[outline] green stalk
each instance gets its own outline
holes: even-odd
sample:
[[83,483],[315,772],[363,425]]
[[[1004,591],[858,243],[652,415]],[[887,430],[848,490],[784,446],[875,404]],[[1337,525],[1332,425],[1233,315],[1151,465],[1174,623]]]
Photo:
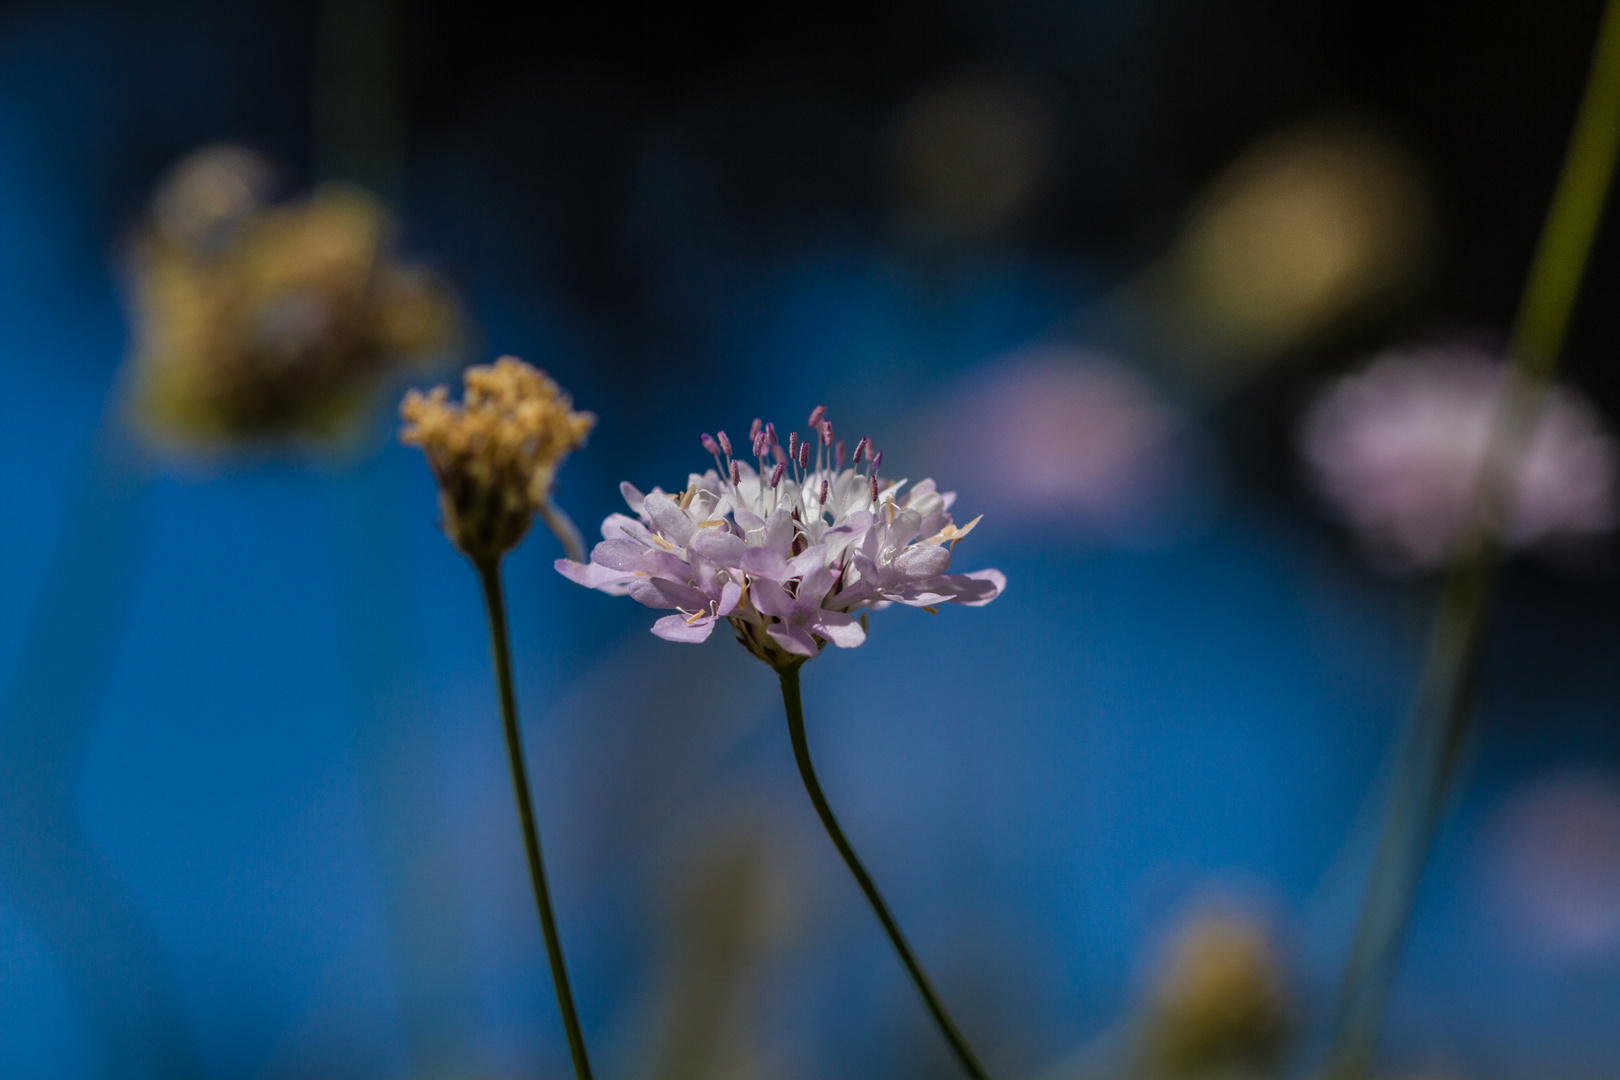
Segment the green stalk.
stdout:
[[1608,0],[1586,86],[1566,156],[1526,282],[1511,340],[1510,373],[1496,416],[1467,535],[1449,570],[1397,766],[1383,831],[1341,990],[1326,1071],[1331,1080],[1361,1080],[1369,1074],[1401,947],[1423,869],[1469,733],[1480,644],[1500,561],[1500,526],[1511,518],[1523,455],[1536,428],[1547,385],[1562,347],[1609,191],[1620,144],[1620,0]]
[[499,693],[508,758],[532,884],[557,999],[577,1080],[592,1080],[592,1074],[565,967],[561,943],[547,883],[523,751],[510,658],[509,640],[498,557],[476,563],[481,580],[490,626],[493,657]]
[[822,791],[811,761],[805,732],[799,681],[799,664],[778,669],[791,743],[798,768],[808,795],[827,833],[873,909],[941,1033],[964,1070],[975,1080],[988,1080],[987,1073],[949,1015],[874,883],[845,836]]

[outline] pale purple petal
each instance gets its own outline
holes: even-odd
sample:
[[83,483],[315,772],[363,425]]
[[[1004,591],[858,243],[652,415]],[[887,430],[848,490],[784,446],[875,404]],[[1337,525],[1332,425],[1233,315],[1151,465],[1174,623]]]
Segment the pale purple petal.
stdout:
[[591,555],[592,562],[616,571],[642,571],[650,553],[647,547],[632,540],[621,539],[617,540],[605,540],[595,545]]
[[601,588],[622,583],[634,577],[632,572],[620,571],[595,563],[577,563],[564,558],[556,559],[553,567],[563,576],[576,583],[589,588]]
[[841,648],[856,648],[865,642],[866,634],[856,619],[842,612],[822,611],[812,627],[816,633],[835,646]]
[[700,643],[706,640],[712,633],[716,619],[706,616],[689,622],[687,617],[682,615],[670,615],[657,619],[652,628],[652,632],[664,640],[682,643]]
[[638,515],[643,512],[644,494],[628,482],[621,482],[620,489],[621,494],[632,511]]
[[709,598],[699,590],[687,584],[660,578],[637,578],[629,584],[630,595],[639,602],[649,607],[682,609],[690,612],[708,609]]
[[949,551],[942,545],[916,545],[902,552],[894,561],[894,567],[908,580],[919,580],[936,576],[945,572],[949,567],[951,559]]
[[795,605],[794,601],[779,585],[769,581],[756,581],[750,586],[749,595],[755,608],[763,614],[785,619],[792,617]]
[[710,528],[699,531],[692,539],[689,548],[717,565],[732,568],[740,568],[749,549],[742,537],[727,533],[718,528]]
[[676,546],[683,548],[690,542],[694,529],[692,520],[673,498],[662,494],[650,494],[644,500],[645,512],[661,535]]
[[783,648],[790,653],[812,659],[819,653],[814,640],[809,632],[803,628],[786,623],[777,623],[767,627],[767,634]]

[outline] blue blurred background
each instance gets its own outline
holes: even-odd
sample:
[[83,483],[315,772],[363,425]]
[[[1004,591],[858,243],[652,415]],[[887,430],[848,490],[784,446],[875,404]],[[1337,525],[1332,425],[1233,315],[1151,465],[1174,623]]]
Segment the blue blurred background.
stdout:
[[[403,155],[391,189],[407,249],[450,275],[479,330],[470,360],[511,352],[549,370],[600,423],[562,472],[556,497],[587,533],[619,505],[618,481],[677,489],[702,461],[698,433],[827,408],[843,435],[872,434],[892,476],[934,477],[985,523],[957,551],[958,567],[1002,569],[1008,592],[983,610],[881,612],[861,650],[822,657],[803,673],[811,737],[830,796],[961,1021],[999,1076],[1076,1077],[1125,1035],[1166,938],[1199,910],[1238,909],[1274,928],[1307,1022],[1330,1002],[1371,854],[1384,770],[1417,673],[1436,581],[1380,572],[1306,488],[1293,446],[1301,409],[1324,381],[1378,348],[1416,336],[1505,334],[1578,96],[1599,6],[1259,0],[507,6],[482,1],[11,3],[0,16],[0,439],[0,676],[0,1076],[24,1078],[562,1077],[567,1062],[520,856],[475,575],[437,530],[433,480],[380,401],[365,437],[328,452],[280,448],[197,462],[147,458],[120,423],[127,336],[117,256],[164,170],[195,147],[228,140],[268,153],[292,193],[324,177],[319,123],[338,17],[382,26]],[[557,577],[557,543],[537,529],[507,562],[520,695],[556,898],[587,1031],[604,1077],[946,1077],[954,1069],[798,788],[771,673],[720,636],[698,648],[653,639],[648,611]],[[1489,631],[1471,768],[1424,881],[1385,1036],[1391,1070],[1474,1077],[1611,1077],[1620,1058],[1620,562],[1607,539],[1562,562],[1510,560]],[[1375,282],[1231,334],[1165,280],[1234,162],[1287,131],[1340,137],[1400,192],[1371,229]],[[1608,416],[1620,407],[1620,243],[1611,224],[1601,237],[1563,370]],[[1099,454],[1130,462],[1093,483],[1069,482]],[[1588,838],[1569,865],[1537,854],[1570,834]],[[1065,393],[1094,420],[1071,446]]]

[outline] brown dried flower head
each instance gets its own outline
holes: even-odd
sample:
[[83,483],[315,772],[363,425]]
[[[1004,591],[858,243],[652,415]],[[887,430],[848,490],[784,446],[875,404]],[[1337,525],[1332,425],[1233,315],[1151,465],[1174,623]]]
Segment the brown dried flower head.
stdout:
[[546,512],[555,472],[562,459],[582,445],[595,423],[595,415],[572,411],[572,400],[545,373],[510,355],[492,365],[471,367],[465,372],[463,403],[449,402],[447,387],[439,386],[425,395],[412,389],[401,402],[402,442],[422,448],[438,480],[445,532],[459,548],[478,563],[497,559],[523,537],[535,512]]
[[1225,914],[1204,917],[1190,924],[1172,946],[1155,984],[1144,1033],[1144,1050],[1151,1073],[1162,1077],[1265,1076],[1276,1070],[1287,1050],[1295,1028],[1280,960],[1265,930],[1255,922]]
[[149,431],[169,442],[226,444],[332,433],[354,417],[387,376],[450,353],[460,336],[461,316],[447,285],[426,269],[392,257],[392,221],[377,200],[357,188],[327,185],[300,201],[271,206],[263,201],[270,171],[262,158],[240,148],[220,147],[198,152],[179,164],[155,196],[149,223],[131,252],[137,405]]

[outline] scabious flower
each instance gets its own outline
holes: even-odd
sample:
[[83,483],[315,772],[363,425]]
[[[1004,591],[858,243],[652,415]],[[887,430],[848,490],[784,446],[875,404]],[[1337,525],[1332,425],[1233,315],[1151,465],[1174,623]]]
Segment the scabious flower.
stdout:
[[[1312,479],[1379,561],[1407,570],[1443,563],[1464,538],[1485,465],[1494,417],[1509,374],[1501,359],[1474,347],[1385,354],[1364,371],[1332,385],[1308,412],[1300,441]],[[1620,451],[1593,409],[1571,389],[1552,388],[1520,463],[1513,508],[1506,521],[1493,523],[1511,545],[1528,546],[1557,537],[1590,535],[1613,529],[1620,520],[1615,498]]]
[[425,395],[412,389],[401,403],[402,442],[422,448],[438,481],[444,529],[456,546],[479,564],[498,558],[523,538],[535,513],[547,514],[556,469],[563,458],[583,444],[596,419],[593,414],[573,412],[571,399],[544,373],[510,355],[492,365],[471,367],[465,372],[463,403],[448,402],[448,388],[440,385]]
[[268,204],[270,168],[258,154],[228,145],[199,151],[178,164],[156,193],[147,223],[133,243],[130,258],[136,407],[149,433],[166,442],[197,446],[326,434],[343,429],[389,375],[452,352],[462,329],[458,307],[444,282],[424,267],[394,257],[392,221],[380,203],[357,187],[325,185],[303,200]]
[[610,514],[588,563],[558,560],[557,571],[578,583],[676,613],[658,619],[652,632],[672,642],[701,642],[725,619],[753,655],[780,670],[816,656],[826,643],[847,649],[864,643],[866,612],[897,603],[933,610],[945,602],[981,607],[999,595],[1006,581],[997,570],[950,574],[951,550],[979,521],[956,527],[949,513],[955,493],[937,491],[932,479],[913,485],[881,478],[882,455],[863,437],[848,457],[820,406],[810,415],[808,439],[792,432],[783,443],[774,425],[754,421],[748,448],[734,447],[725,432],[700,439],[716,468],[689,475],[685,488],[675,495],[656,488],[645,494],[626,482],[620,488],[634,516]]

